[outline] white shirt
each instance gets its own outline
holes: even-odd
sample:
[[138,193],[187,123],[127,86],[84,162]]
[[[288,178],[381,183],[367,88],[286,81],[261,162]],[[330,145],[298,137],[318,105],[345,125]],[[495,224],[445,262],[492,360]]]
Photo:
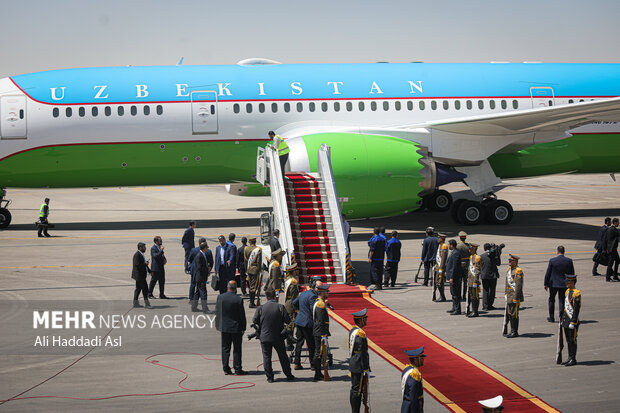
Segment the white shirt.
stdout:
[[225,262],[224,258],[225,250],[225,246],[221,246],[220,253],[220,260],[221,264],[224,264]]

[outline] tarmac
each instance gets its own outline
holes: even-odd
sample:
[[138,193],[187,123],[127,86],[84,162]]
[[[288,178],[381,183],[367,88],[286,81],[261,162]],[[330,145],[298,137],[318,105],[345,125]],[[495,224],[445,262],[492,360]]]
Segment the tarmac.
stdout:
[[[111,337],[124,336],[123,348],[75,348],[62,352],[34,347],[31,308],[61,307],[135,315],[192,314],[187,303],[188,277],[183,271],[180,240],[189,220],[197,220],[196,236],[205,236],[213,250],[219,234],[259,235],[259,215],[271,209],[270,197],[238,197],[227,194],[222,186],[196,186],[80,189],[8,189],[14,223],[0,234],[0,374],[0,400],[23,398],[0,404],[0,410],[16,412],[151,411],[260,412],[349,411],[349,383],[347,363],[347,330],[332,322],[330,344],[334,359],[330,382],[312,382],[312,373],[304,359],[304,370],[294,372],[298,379],[291,383],[285,381],[278,362],[273,363],[277,381],[270,385],[264,377],[260,344],[255,340],[243,342],[243,366],[249,376],[224,376],[221,365],[219,333],[213,328],[193,329],[151,328],[104,331]],[[507,226],[460,227],[447,213],[417,212],[398,217],[352,221],[351,253],[362,284],[368,284],[367,241],[374,226],[400,231],[403,253],[396,287],[373,293],[373,297],[506,377],[562,412],[615,412],[620,404],[620,328],[616,318],[620,283],[606,283],[603,276],[591,276],[594,239],[605,216],[620,216],[620,185],[607,175],[563,175],[505,182],[497,195],[513,204],[516,218]],[[421,242],[428,224],[454,239],[459,230],[468,231],[468,241],[505,243],[495,311],[483,312],[479,318],[470,319],[445,313],[451,303],[431,303],[432,288],[413,282],[420,260]],[[547,323],[547,296],[542,284],[547,264],[558,245],[565,245],[567,256],[573,259],[583,297],[577,366],[568,368],[555,364],[557,324]],[[151,246],[154,235],[162,236],[168,263],[166,267],[166,293],[171,300],[152,299],[155,310],[130,309],[134,283],[131,277],[131,259],[139,240]],[[501,336],[505,271],[508,252],[520,255],[525,281],[519,338],[509,340]],[[401,403],[400,372],[371,351],[371,406],[374,412],[398,411]],[[56,225],[51,238],[37,238],[34,223],[44,197],[51,197],[49,221]],[[442,405],[426,394],[425,412],[448,411]],[[467,196],[463,184],[451,184],[445,188],[458,197]],[[217,293],[209,288],[208,303],[213,309]],[[61,330],[46,330],[37,334],[67,334]],[[249,320],[253,314],[246,303],[246,314]],[[425,343],[402,343],[404,348]],[[427,357],[425,367],[434,362]]]

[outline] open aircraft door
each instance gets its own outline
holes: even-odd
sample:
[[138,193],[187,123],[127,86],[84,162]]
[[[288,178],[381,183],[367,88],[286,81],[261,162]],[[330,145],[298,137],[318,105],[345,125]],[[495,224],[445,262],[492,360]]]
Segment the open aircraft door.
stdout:
[[218,131],[217,94],[215,91],[193,91],[191,95],[192,125],[192,134],[216,134]]
[[554,92],[552,87],[530,87],[531,98],[532,102],[532,108],[536,108],[554,106],[555,102]]
[[26,96],[2,96],[0,99],[0,135],[1,139],[24,139],[27,137],[26,118]]

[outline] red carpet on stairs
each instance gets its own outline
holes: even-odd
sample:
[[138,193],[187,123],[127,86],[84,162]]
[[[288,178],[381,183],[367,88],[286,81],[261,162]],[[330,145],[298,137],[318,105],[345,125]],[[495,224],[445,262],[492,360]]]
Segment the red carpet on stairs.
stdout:
[[369,320],[365,328],[371,349],[401,371],[409,361],[403,350],[424,346],[427,357],[421,370],[423,375],[425,391],[450,410],[456,412],[481,412],[481,407],[476,401],[502,395],[504,399],[503,405],[506,412],[559,412],[557,410],[482,363],[459,350],[410,320],[388,308],[371,297],[364,287],[339,284],[332,284],[330,288],[329,301],[335,309],[329,315],[336,321],[348,330],[353,323],[352,312],[367,308]]

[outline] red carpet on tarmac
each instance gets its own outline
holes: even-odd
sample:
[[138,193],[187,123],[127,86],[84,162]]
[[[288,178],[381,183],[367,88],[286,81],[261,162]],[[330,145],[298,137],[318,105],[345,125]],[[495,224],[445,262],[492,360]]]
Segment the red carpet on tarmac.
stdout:
[[419,347],[423,345],[428,356],[422,369],[425,391],[450,410],[456,412],[481,412],[481,407],[476,401],[492,398],[498,395],[503,395],[505,411],[512,412],[559,412],[557,410],[482,363],[459,350],[410,320],[388,308],[371,297],[365,287],[332,284],[330,288],[329,301],[335,310],[330,312],[331,317],[348,330],[354,322],[351,313],[364,308],[368,308],[369,325],[364,328],[367,334],[370,348],[401,371],[409,361],[404,353],[405,349]]

